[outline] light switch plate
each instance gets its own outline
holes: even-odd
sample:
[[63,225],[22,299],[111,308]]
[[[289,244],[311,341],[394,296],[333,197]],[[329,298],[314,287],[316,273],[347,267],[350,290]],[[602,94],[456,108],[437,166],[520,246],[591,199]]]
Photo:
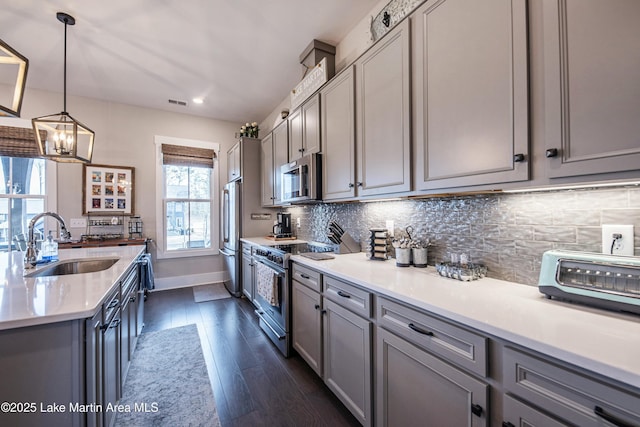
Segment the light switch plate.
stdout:
[[71,218],[70,221],[69,227],[72,228],[86,228],[87,224],[86,218]]
[[[602,224],[602,252],[605,254],[623,255],[634,256],[634,225],[620,225]],[[622,238],[614,239],[614,234],[620,234]]]

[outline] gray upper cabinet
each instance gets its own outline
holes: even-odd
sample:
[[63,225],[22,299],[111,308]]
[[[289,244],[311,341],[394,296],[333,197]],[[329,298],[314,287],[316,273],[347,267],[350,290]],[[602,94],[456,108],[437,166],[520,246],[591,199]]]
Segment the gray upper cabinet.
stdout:
[[241,178],[241,152],[240,143],[236,143],[232,148],[228,150],[227,155],[227,181],[229,182],[234,181]]
[[321,151],[320,136],[320,95],[316,94],[310,98],[299,108],[290,114],[288,118],[290,132],[289,149],[289,162],[308,154],[317,153]]
[[321,90],[322,134],[323,157],[322,161],[323,173],[323,196],[324,200],[352,199],[355,195],[355,111],[354,84],[354,67],[350,66],[332,80]]
[[274,184],[275,171],[273,164],[273,133],[270,133],[261,140],[261,157],[262,171],[261,180],[262,190],[261,192],[262,206],[273,206],[275,201]]
[[278,206],[281,202],[281,189],[280,166],[288,162],[289,133],[287,121],[283,121],[268,135],[262,141],[262,206]]
[[359,196],[366,196],[409,191],[411,183],[410,162],[410,60],[409,55],[410,33],[409,20],[405,19],[387,34],[356,61],[356,109],[357,183]]
[[640,169],[640,66],[640,53],[638,41],[640,37],[640,2],[631,0],[613,0],[605,2],[594,0],[544,0],[543,5],[544,69],[544,97],[548,176],[558,177],[633,170]]
[[412,54],[415,190],[425,190],[525,180],[529,179],[528,130],[527,11],[526,2],[505,0],[490,0],[479,2],[468,0],[443,0],[427,2],[412,14]]

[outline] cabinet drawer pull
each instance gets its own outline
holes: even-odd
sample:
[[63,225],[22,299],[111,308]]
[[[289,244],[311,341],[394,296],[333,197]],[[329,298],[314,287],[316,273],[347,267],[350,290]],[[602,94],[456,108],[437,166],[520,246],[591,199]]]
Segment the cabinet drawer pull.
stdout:
[[315,304],[314,308],[317,310],[321,307],[320,306],[319,304]]
[[618,427],[633,427],[633,425],[613,415],[606,412],[603,408],[599,406],[594,406],[594,413],[598,416]]
[[111,301],[107,307],[109,310],[109,308],[113,308],[119,305],[119,300],[117,299],[115,299]]
[[120,325],[121,321],[120,319],[115,319],[117,320],[112,321],[109,326],[109,329],[113,328],[117,328]]
[[342,291],[337,291],[337,294],[342,297],[345,298],[350,298],[352,297],[348,294],[347,294]]
[[300,273],[300,276],[304,279],[308,279],[306,280],[310,279],[310,276],[307,275],[303,273]]
[[471,407],[471,412],[475,415],[479,417],[481,417],[483,413],[483,407],[477,404],[472,404]]
[[557,156],[558,154],[558,149],[556,148],[546,149],[545,156],[548,158],[552,158]]
[[430,336],[434,336],[433,332],[424,330],[416,326],[412,323],[410,323],[409,322],[408,327],[414,331],[424,335]]
[[514,155],[514,162],[523,162],[525,159],[525,155],[521,153],[519,153]]

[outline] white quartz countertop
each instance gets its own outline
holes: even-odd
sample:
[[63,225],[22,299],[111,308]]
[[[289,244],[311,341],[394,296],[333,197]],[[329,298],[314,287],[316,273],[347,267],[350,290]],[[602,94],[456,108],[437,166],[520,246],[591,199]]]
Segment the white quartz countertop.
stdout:
[[[3,271],[4,280],[0,284],[0,330],[90,317],[95,314],[104,300],[139,254],[144,251],[144,245],[130,245],[126,246],[87,248],[63,249],[59,251],[59,260],[116,257],[120,259],[111,267],[100,272],[32,278],[23,277],[23,252],[0,253],[0,271]],[[43,265],[36,268],[45,268],[49,265]]]
[[525,347],[640,389],[640,317],[547,299],[534,287],[488,278],[476,281],[466,282],[440,277],[432,266],[425,269],[410,267],[406,268],[396,267],[394,260],[380,261],[368,260],[364,253],[336,255],[335,259],[316,261],[300,256],[293,256],[292,260],[338,278],[351,282],[376,292],[455,321],[493,336]]

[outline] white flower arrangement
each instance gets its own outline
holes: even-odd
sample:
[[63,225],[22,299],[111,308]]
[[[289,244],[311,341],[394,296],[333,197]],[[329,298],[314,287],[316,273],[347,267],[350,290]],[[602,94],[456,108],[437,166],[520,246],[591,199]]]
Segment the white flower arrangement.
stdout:
[[240,137],[246,137],[257,138],[259,130],[258,123],[256,122],[249,123],[247,122],[246,124],[241,126],[240,131]]

